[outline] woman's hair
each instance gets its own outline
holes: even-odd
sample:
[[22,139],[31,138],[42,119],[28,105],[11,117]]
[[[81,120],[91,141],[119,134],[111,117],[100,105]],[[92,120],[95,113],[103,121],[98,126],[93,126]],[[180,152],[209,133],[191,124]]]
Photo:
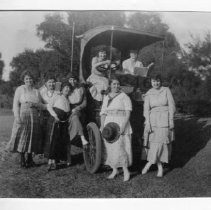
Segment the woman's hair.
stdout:
[[120,84],[120,80],[115,76],[111,76],[109,80],[109,87],[114,80],[115,80],[119,82]]
[[76,80],[76,83],[74,88],[70,83],[71,87],[71,92],[73,92],[75,88],[77,88],[81,87],[78,76],[77,75],[73,73],[69,73],[67,76],[68,81],[69,83],[69,79],[72,78]]
[[52,74],[47,74],[45,78],[45,82],[50,81],[48,80],[52,80],[56,81],[56,77]]
[[25,76],[29,76],[30,77],[34,80],[34,76],[33,75],[29,70],[26,70],[22,72],[20,77],[23,82],[25,77]]
[[121,86],[120,80],[115,76],[111,76],[111,78],[109,80],[109,85],[108,89],[102,92],[102,94],[106,95],[111,92],[111,87],[110,87],[112,82],[115,80],[119,82]]
[[161,74],[157,73],[158,74],[154,74],[150,76],[150,81],[153,80],[160,81],[162,85],[162,79]]
[[107,53],[105,49],[102,49],[97,52],[97,55],[98,57],[100,52],[104,52],[106,55]]
[[63,82],[61,85],[61,89],[62,91],[64,87],[68,86],[70,89],[71,91],[72,87],[71,84],[68,82]]

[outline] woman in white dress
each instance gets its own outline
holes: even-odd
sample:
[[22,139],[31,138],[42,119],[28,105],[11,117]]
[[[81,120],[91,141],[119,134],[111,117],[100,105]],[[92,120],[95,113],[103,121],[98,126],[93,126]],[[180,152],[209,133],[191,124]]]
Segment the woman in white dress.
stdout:
[[97,69],[101,66],[108,65],[112,62],[109,60],[107,60],[106,50],[101,50],[98,52],[98,56],[93,58],[92,61],[92,70],[91,75],[87,78],[87,82],[91,84],[91,86],[89,89],[91,96],[92,94],[93,99],[97,101],[98,102],[102,102],[103,98],[103,96],[102,92],[108,89],[108,80],[106,76],[106,70],[100,71]]
[[121,167],[123,168],[124,177],[124,181],[128,181],[130,178],[130,173],[128,168],[132,163],[132,158],[131,137],[132,131],[129,120],[131,111],[132,111],[132,106],[130,98],[126,94],[120,90],[120,84],[117,78],[113,78],[110,82],[110,90],[107,96],[105,96],[100,114],[101,118],[101,132],[108,122],[113,122],[118,124],[120,128],[120,136],[117,141],[113,143],[109,143],[104,139],[107,157],[106,158],[105,164],[110,166],[113,170],[108,178],[113,179],[118,173],[118,168]]
[[144,146],[146,153],[146,158],[148,162],[142,170],[142,174],[146,174],[153,163],[158,165],[158,171],[157,176],[162,178],[163,174],[163,168],[162,163],[168,163],[170,158],[171,152],[171,144],[174,139],[174,123],[175,105],[173,97],[169,88],[167,87],[163,87],[160,75],[156,75],[151,78],[151,82],[152,88],[147,92],[145,96],[144,107],[145,127],[144,134]]
[[25,84],[18,87],[15,92],[13,103],[14,121],[11,138],[7,146],[8,150],[12,152],[19,152],[21,161],[20,160],[21,167],[30,167],[35,165],[32,158],[32,153],[38,154],[42,154],[42,142],[40,132],[40,127],[41,129],[39,117],[40,116],[39,112],[42,107],[40,94],[38,90],[33,87],[33,75],[28,71],[24,71],[21,76]]

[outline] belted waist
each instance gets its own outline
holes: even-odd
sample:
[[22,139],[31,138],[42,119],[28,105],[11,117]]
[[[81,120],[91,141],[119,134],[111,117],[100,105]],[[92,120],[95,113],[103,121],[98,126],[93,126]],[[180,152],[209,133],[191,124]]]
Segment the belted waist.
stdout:
[[126,116],[126,111],[124,110],[108,110],[106,114],[108,115],[106,116]]
[[34,105],[33,104],[35,103],[31,102],[23,102],[25,103],[21,103],[21,108],[23,109],[36,108],[32,106]]
[[152,110],[149,111],[154,112],[164,112],[169,111],[169,107],[167,106],[162,106],[158,107],[154,107],[150,109]]

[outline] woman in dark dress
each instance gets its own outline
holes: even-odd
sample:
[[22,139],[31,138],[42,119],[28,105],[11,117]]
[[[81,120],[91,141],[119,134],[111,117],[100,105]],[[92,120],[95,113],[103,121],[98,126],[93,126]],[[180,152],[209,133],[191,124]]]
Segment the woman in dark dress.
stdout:
[[45,150],[45,153],[48,157],[48,170],[56,169],[57,166],[56,163],[61,160],[67,161],[67,145],[69,140],[68,127],[68,121],[70,113],[70,108],[68,98],[69,93],[71,89],[71,87],[69,83],[63,83],[62,86],[61,94],[60,95],[56,95],[52,98],[47,106],[47,108],[51,116],[50,117],[48,121],[48,138]]
[[71,156],[70,152],[71,148],[71,142],[76,136],[80,136],[83,147],[86,147],[87,143],[88,143],[84,135],[82,124],[81,125],[80,118],[82,110],[86,107],[87,103],[87,98],[85,93],[85,89],[79,84],[77,76],[71,73],[71,74],[68,75],[68,80],[72,88],[68,97],[69,103],[70,103],[71,113],[69,120],[69,134],[70,140],[68,144],[68,157],[67,165],[70,165],[71,163]]

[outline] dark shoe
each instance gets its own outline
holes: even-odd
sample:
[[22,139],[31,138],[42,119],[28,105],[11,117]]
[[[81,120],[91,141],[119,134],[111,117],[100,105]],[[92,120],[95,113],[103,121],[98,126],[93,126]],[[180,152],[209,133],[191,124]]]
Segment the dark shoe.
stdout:
[[20,166],[23,168],[26,167],[26,163],[25,160],[21,160],[20,162]]
[[31,159],[32,160],[27,160],[26,163],[26,168],[35,167],[37,166],[35,162]]
[[51,164],[48,165],[48,171],[55,170],[56,170],[57,167],[56,164],[51,163]]
[[52,164],[48,164],[47,172],[48,171],[49,172],[51,170]]
[[21,168],[26,167],[26,162],[24,154],[21,154],[20,159],[20,166],[23,167]]

